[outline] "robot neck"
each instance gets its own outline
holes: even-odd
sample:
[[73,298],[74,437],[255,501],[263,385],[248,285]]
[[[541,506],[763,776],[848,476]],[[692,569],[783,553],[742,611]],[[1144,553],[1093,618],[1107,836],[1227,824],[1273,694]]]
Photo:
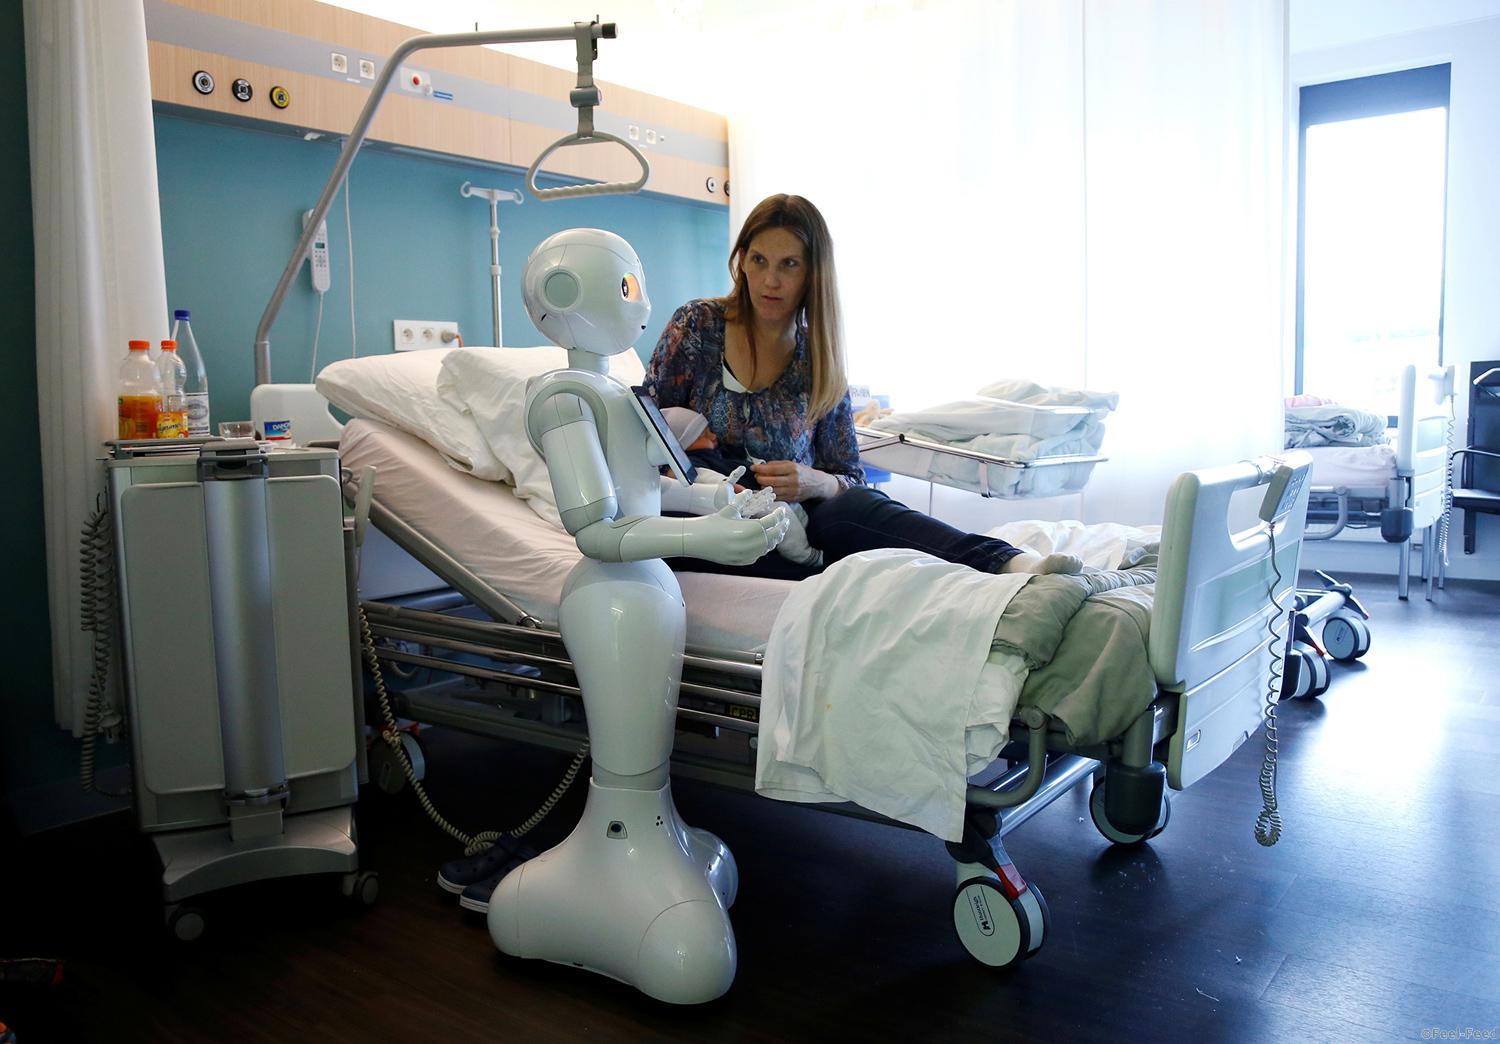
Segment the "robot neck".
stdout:
[[607,374],[609,369],[607,357],[579,349],[568,349],[569,368],[587,371],[599,374]]

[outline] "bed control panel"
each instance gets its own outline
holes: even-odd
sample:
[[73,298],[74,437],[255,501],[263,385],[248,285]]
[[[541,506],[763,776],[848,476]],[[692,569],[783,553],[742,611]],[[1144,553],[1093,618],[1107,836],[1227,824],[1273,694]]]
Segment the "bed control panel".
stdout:
[[1277,523],[1289,514],[1310,473],[1311,467],[1310,463],[1297,466],[1279,464],[1272,474],[1259,514],[1260,519],[1268,523]]

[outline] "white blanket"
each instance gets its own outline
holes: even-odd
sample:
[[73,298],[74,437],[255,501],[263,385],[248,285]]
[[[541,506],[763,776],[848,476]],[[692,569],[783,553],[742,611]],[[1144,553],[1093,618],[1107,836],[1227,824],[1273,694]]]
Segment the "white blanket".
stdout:
[[1155,551],[1160,542],[1161,526],[1134,527],[1116,523],[1085,524],[1075,520],[1058,521],[1026,520],[1007,523],[990,530],[987,534],[1044,556],[1054,553],[1068,553],[1078,556],[1089,569],[1111,570],[1130,567],[1144,555]]
[[964,440],[987,434],[1017,435],[1035,439],[1051,439],[1076,430],[1083,424],[1109,412],[1072,405],[1050,405],[1028,404],[987,397],[973,397],[918,410],[894,413],[874,421],[871,426],[880,430],[908,432],[944,441]]
[[765,654],[756,776],[758,794],[798,802],[853,801],[871,810],[957,842],[962,834],[967,775],[991,760],[1002,745],[1027,672],[1021,658],[990,652],[996,625],[1010,599],[1030,578],[1026,575],[989,575],[912,551],[895,549],[857,553],[794,587],[777,616]]

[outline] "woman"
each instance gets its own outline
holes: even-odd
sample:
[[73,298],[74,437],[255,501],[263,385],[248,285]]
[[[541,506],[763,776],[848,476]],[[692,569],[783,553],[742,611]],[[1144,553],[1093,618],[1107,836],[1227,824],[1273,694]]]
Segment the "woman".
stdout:
[[[685,407],[703,414],[724,453],[766,461],[752,468],[758,484],[773,489],[778,500],[803,504],[809,513],[808,539],[827,565],[857,551],[895,547],[915,549],[984,571],[1076,572],[1081,564],[1070,555],[1039,557],[999,540],[966,533],[912,509],[865,485],[856,443],[842,347],[832,243],[821,213],[803,197],[779,194],[764,200],[749,214],[731,252],[729,268],[735,287],[725,298],[695,300],[677,309],[665,328],[649,364],[644,385],[661,408]],[[673,560],[673,568],[697,571],[726,571],[800,579],[817,570],[768,554],[752,567],[730,569],[697,560]]]

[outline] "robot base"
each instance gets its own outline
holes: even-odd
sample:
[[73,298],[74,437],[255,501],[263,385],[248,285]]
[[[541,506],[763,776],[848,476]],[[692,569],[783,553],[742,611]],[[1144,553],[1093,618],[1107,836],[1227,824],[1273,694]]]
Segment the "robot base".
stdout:
[[497,887],[488,906],[488,926],[495,945],[505,953],[584,968],[630,984],[657,1000],[681,1004],[703,1003],[721,996],[731,985],[736,969],[736,944],[726,908],[737,888],[737,869],[725,845],[708,832],[685,826],[677,816],[668,784],[655,791],[607,788],[592,781],[582,820],[563,843],[513,870]]

